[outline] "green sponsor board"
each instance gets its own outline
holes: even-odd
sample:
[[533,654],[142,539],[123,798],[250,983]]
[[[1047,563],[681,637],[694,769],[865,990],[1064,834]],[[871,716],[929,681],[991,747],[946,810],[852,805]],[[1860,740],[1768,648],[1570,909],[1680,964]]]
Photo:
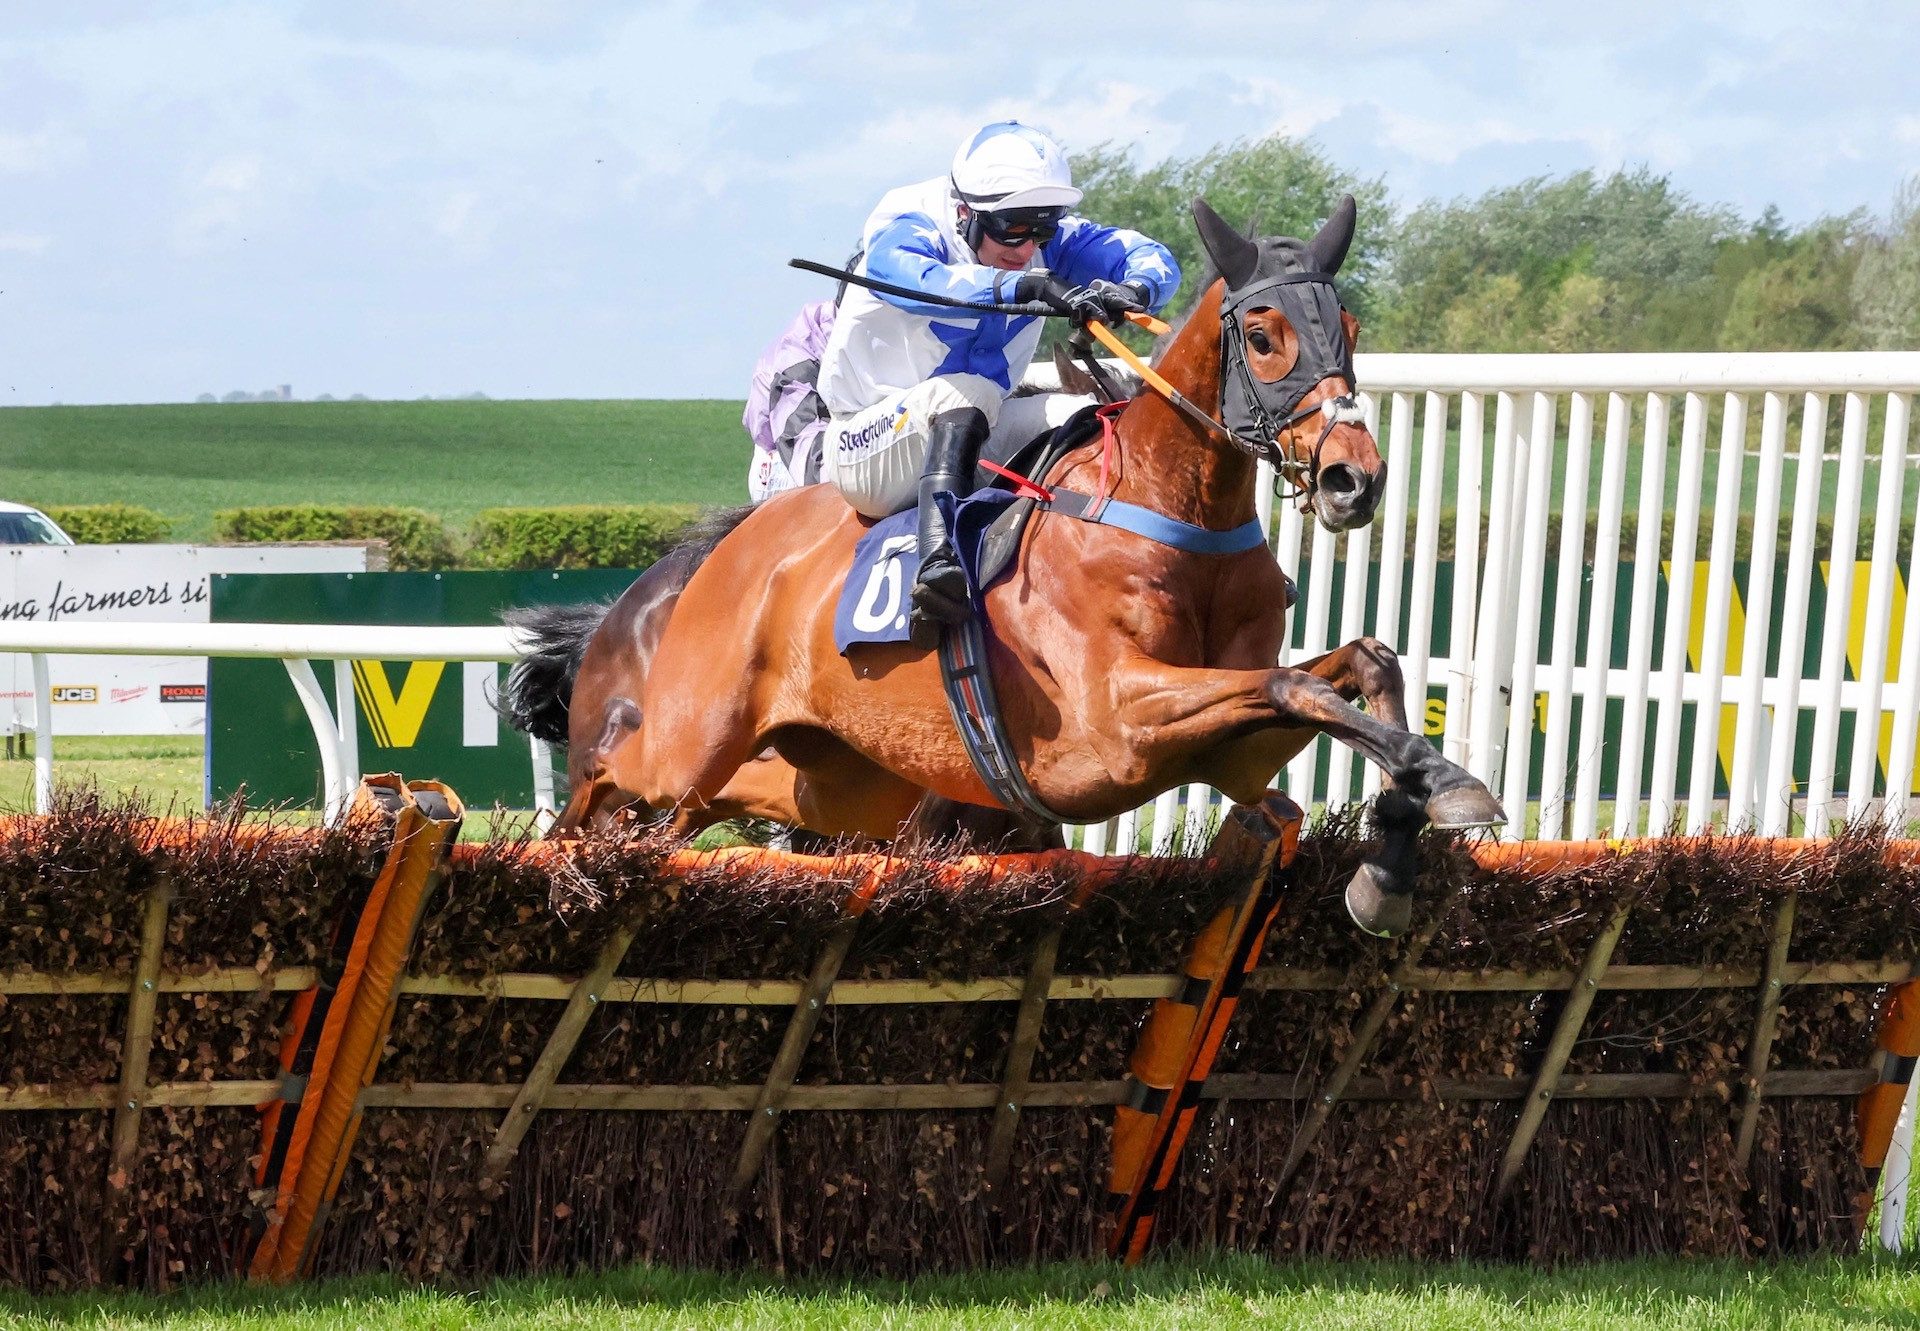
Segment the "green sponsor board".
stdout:
[[[354,661],[352,665],[361,770],[446,780],[474,807],[531,808],[533,774],[528,739],[502,724],[490,709],[508,667],[500,663]],[[631,570],[561,572],[222,575],[212,578],[210,611],[213,622],[491,625],[509,608],[607,599],[616,596],[638,575]],[[252,803],[316,808],[321,798],[321,765],[315,738],[286,670],[277,660],[216,659],[210,662],[206,755],[208,799],[224,798],[244,786]],[[326,662],[320,662],[317,674],[331,696],[335,680]]]

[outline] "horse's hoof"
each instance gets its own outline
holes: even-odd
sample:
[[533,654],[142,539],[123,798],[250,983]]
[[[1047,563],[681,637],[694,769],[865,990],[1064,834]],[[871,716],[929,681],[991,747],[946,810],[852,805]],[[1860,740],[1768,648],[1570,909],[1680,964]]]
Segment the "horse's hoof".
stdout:
[[1502,806],[1478,780],[1469,779],[1466,783],[1447,789],[1429,798],[1425,806],[1426,817],[1434,828],[1445,831],[1473,830],[1504,825],[1507,820]]
[[1407,885],[1397,882],[1382,866],[1364,862],[1355,873],[1345,892],[1345,901],[1351,917],[1361,930],[1377,937],[1394,938],[1405,932],[1410,925],[1412,912],[1412,894]]

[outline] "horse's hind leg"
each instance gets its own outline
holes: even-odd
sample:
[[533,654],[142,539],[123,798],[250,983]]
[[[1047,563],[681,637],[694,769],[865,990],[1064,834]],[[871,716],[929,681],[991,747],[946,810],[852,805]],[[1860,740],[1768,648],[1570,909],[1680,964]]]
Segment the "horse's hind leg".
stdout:
[[569,798],[546,834],[551,837],[573,836],[635,802],[608,778],[607,757],[622,742],[639,731],[642,719],[641,708],[626,696],[614,696],[603,704],[598,730],[586,744],[575,743],[569,751]]

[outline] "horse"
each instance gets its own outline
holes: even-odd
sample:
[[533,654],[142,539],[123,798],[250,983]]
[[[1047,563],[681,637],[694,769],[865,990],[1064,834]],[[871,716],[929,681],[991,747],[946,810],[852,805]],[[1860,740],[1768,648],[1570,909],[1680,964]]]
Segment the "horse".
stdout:
[[[662,818],[686,835],[726,818],[763,818],[830,836],[888,840],[955,812],[999,807],[969,759],[948,709],[935,656],[903,644],[834,648],[834,606],[865,523],[831,485],[813,485],[713,516],[609,607],[548,608],[512,616],[531,650],[510,676],[502,708],[516,726],[568,746],[571,795],[557,826],[572,829],[621,815]],[[1264,543],[1234,554],[1198,553],[1042,509],[1026,527],[1011,573],[983,592],[993,684],[1025,781],[1047,808],[1072,821],[1099,822],[1184,783],[1207,783],[1239,802],[1258,802],[1282,766],[1321,733],[1332,736],[1384,770],[1379,813],[1388,851],[1349,885],[1347,905],[1362,928],[1388,936],[1407,927],[1413,835],[1423,821],[1451,829],[1491,826],[1505,817],[1487,787],[1407,728],[1403,680],[1392,649],[1366,637],[1294,667],[1278,666],[1294,589]],[[1371,522],[1387,468],[1354,406],[1351,351],[1360,330],[1331,285],[1352,241],[1356,209],[1347,196],[1310,241],[1242,236],[1198,197],[1192,207],[1202,242],[1220,278],[1209,285],[1154,367],[1168,391],[1135,396],[1113,420],[1110,438],[1073,449],[1039,479],[1045,488],[1094,491],[1218,533],[1252,521],[1262,456],[1294,480],[1301,509],[1336,532]],[[1049,829],[1012,819],[1038,845]]]

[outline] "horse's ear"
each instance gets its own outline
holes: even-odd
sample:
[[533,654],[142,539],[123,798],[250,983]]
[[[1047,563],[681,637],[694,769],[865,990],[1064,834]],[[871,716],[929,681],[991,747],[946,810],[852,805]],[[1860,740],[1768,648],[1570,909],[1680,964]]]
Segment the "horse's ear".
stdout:
[[1354,197],[1350,194],[1344,196],[1331,215],[1307,247],[1317,271],[1337,274],[1347,255],[1355,229],[1357,210]]
[[1212,209],[1203,198],[1196,196],[1191,205],[1202,244],[1231,291],[1243,286],[1256,270],[1260,256],[1258,245],[1238,232]]
[[1053,350],[1053,361],[1060,380],[1060,389],[1063,393],[1080,396],[1095,396],[1098,392],[1098,386],[1092,376],[1076,362],[1063,340],[1055,343]]

